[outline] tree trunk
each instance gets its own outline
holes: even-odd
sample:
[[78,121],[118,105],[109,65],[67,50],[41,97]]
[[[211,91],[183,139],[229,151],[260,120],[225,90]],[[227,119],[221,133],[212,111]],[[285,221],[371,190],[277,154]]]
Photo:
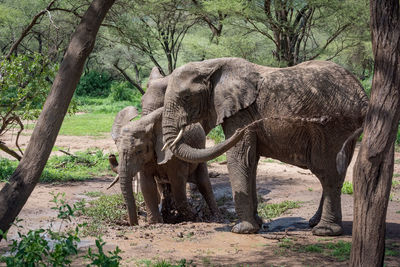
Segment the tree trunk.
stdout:
[[49,95],[45,103],[37,124],[30,139],[29,144],[23,157],[20,163],[10,179],[10,182],[4,186],[0,192],[0,229],[4,231],[8,230],[10,226],[26,202],[38,181],[52,149],[72,97],[82,73],[85,61],[93,48],[98,30],[106,14],[111,7],[115,0],[94,0],[86,12],[72,37]]
[[364,128],[364,136],[354,171],[354,216],[350,266],[383,266],[385,243],[385,220],[393,172],[394,150],[394,144],[400,116],[400,9],[398,0],[370,0],[372,44],[375,61],[375,71],[372,84],[371,97]]

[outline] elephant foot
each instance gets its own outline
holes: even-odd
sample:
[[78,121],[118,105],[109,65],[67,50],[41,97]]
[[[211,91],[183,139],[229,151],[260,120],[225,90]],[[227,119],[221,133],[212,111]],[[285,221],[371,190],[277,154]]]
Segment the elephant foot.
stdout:
[[321,218],[321,213],[319,213],[317,212],[314,216],[310,218],[309,222],[309,226],[312,228],[316,226],[320,222]]
[[261,228],[263,224],[263,219],[257,214],[256,213],[255,217],[256,222]]
[[152,224],[163,223],[163,221],[162,217],[151,217],[153,218],[148,218],[147,222],[149,223],[147,224]]
[[313,235],[322,236],[337,236],[342,234],[343,233],[343,229],[341,225],[336,223],[333,223],[321,222],[317,224],[312,230]]
[[251,223],[247,221],[242,221],[234,226],[231,231],[234,233],[241,234],[251,234],[256,233],[259,231],[260,227],[258,223]]

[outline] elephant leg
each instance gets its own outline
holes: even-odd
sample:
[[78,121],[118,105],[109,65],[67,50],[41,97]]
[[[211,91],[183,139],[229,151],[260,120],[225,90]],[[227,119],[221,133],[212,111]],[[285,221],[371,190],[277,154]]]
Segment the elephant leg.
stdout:
[[[322,177],[319,177],[323,187],[323,196],[321,201],[320,206],[322,206],[322,211],[320,220],[317,224],[312,230],[312,234],[320,236],[332,236],[341,235],[343,232],[342,224],[341,201],[341,190],[344,180],[344,175],[340,176],[335,170],[331,170],[337,175],[328,174]],[[318,216],[318,210],[317,213]]]
[[260,228],[260,220],[256,218],[257,212],[256,175],[258,157],[256,154],[256,135],[248,132],[242,141],[238,142],[232,149],[227,152],[228,168],[236,212],[239,218],[240,222],[232,228],[232,232],[241,234],[256,233]]
[[309,226],[312,227],[316,226],[320,221],[321,219],[323,207],[324,199],[324,193],[322,193],[318,209],[314,215],[310,218],[309,222]]
[[140,178],[140,183],[141,189],[145,202],[147,214],[147,220],[149,224],[160,223],[164,222],[163,221],[158,207],[159,201],[159,193],[158,191],[156,182],[153,176],[141,172],[140,174],[141,180]]
[[195,220],[195,215],[190,206],[187,199],[186,192],[186,185],[188,173],[188,163],[184,164],[180,164],[179,166],[175,166],[168,169],[168,177],[171,185],[171,189],[172,193],[176,206],[179,213],[185,220]]
[[209,178],[206,163],[200,163],[197,168],[195,174],[196,178],[195,180],[198,188],[200,192],[204,198],[213,216],[220,217],[220,213],[214,196]]

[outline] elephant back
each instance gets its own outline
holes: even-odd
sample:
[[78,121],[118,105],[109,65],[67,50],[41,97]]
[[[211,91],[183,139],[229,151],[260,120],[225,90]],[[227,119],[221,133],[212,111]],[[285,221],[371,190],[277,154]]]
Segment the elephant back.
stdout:
[[139,114],[136,108],[132,106],[128,106],[121,110],[116,116],[113,124],[111,134],[112,138],[116,143],[120,136],[121,128],[128,123]]

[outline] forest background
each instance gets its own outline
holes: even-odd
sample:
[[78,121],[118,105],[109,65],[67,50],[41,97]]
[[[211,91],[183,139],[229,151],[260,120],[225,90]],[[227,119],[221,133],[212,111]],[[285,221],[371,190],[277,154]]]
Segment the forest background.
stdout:
[[[355,74],[368,92],[371,86],[373,62],[369,24],[369,4],[366,0],[340,1],[317,0],[305,1],[286,0],[280,1],[209,0],[205,1],[161,0],[132,1],[120,0],[115,3],[102,25],[93,51],[85,64],[85,68],[70,108],[70,112],[85,111],[83,107],[88,104],[107,105],[114,103],[115,108],[106,108],[110,116],[109,121],[121,107],[132,104],[140,108],[140,99],[146,88],[147,79],[152,68],[157,67],[162,74],[168,75],[176,68],[188,62],[220,57],[240,57],[261,65],[280,67],[291,66],[312,59],[331,60],[343,66]],[[0,137],[13,128],[17,133],[27,126],[26,121],[37,119],[47,95],[72,33],[91,1],[37,0],[27,1],[0,0],[0,55],[2,59],[0,67],[0,117]],[[18,157],[23,151],[13,152],[4,142],[0,142],[0,148]]]

